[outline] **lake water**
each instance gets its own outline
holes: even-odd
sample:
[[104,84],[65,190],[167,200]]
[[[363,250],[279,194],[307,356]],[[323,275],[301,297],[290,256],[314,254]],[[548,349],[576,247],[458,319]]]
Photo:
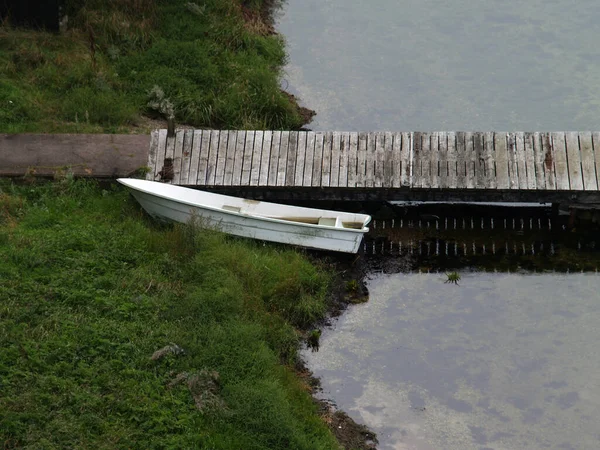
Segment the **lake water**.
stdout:
[[600,48],[598,44],[598,28],[600,24],[600,3],[596,0],[487,0],[477,1],[455,0],[286,0],[277,28],[286,38],[290,58],[283,86],[299,96],[304,105],[318,112],[310,127],[316,130],[360,130],[427,131],[431,130],[522,131],[597,130],[600,116]]
[[368,283],[370,298],[368,303],[351,307],[332,328],[324,329],[319,352],[305,352],[308,365],[322,381],[323,396],[378,433],[381,449],[412,449],[416,450],[447,449],[465,450],[474,449],[600,449],[600,376],[600,297],[600,276],[593,274],[550,274],[540,275],[485,273],[465,273],[458,286],[445,283],[445,274],[410,274],[372,275]]

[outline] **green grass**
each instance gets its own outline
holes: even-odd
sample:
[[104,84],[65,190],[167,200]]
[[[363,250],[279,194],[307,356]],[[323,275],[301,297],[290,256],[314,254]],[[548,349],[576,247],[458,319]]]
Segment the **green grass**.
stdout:
[[[101,189],[92,182],[68,180],[33,186],[0,185],[0,440],[6,448],[131,448],[300,449],[339,448],[319,416],[305,385],[293,373],[299,338],[297,330],[324,316],[328,277],[298,252],[180,226],[166,227],[150,222],[124,191],[118,188]],[[170,354],[159,360],[150,359],[155,351],[173,343],[181,347],[185,354]],[[195,382],[173,383],[178,376]]]
[[282,39],[272,33],[263,20],[266,0],[209,0],[193,3],[183,0],[68,0],[70,27],[66,33],[58,35],[35,31],[14,29],[7,24],[0,26],[0,132],[145,132],[148,127],[145,117],[164,118],[164,114],[149,107],[149,92],[157,85],[174,106],[176,122],[195,126],[230,129],[294,129],[303,125],[296,108],[279,88],[279,80],[286,57]]

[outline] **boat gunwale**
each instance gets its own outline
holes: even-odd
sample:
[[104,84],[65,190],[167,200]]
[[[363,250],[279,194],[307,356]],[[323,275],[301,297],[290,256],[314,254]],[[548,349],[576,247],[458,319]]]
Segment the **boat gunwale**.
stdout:
[[[366,233],[370,230],[367,226],[372,219],[370,215],[359,214],[367,217],[366,218],[361,229],[314,224],[265,216],[254,214],[231,211],[221,208],[175,199],[174,197],[150,191],[131,185],[124,181],[130,179],[124,178],[118,178],[117,181],[121,184],[130,189],[177,203],[194,207],[222,213],[233,216],[251,218],[258,220],[290,225],[293,224],[311,228],[333,230],[356,233]],[[241,197],[228,196],[223,194],[209,193],[211,194],[229,198],[242,199]],[[303,208],[318,211],[330,211],[313,208]],[[184,189],[190,189],[182,186],[170,185],[176,187]],[[206,191],[191,189],[199,192],[206,192]],[[274,203],[268,202],[262,202],[274,205]],[[350,213],[339,212],[346,214],[354,214]],[[283,205],[287,207],[292,205]],[[137,180],[140,181],[148,181],[146,180]]]

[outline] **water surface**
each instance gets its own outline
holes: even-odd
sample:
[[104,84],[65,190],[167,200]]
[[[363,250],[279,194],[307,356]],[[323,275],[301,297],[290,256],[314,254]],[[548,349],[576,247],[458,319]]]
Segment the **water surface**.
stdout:
[[600,379],[597,375],[600,371],[600,277],[595,274],[548,274],[542,275],[473,273],[463,275],[459,286],[446,284],[444,274],[398,274],[373,276],[369,282],[370,302],[353,307],[342,316],[333,328],[324,331],[319,352],[305,354],[308,365],[322,381],[324,397],[333,399],[340,408],[378,433],[382,449],[478,449],[600,449]]
[[485,0],[481,1],[463,0],[286,0],[277,28],[286,38],[290,58],[283,87],[299,95],[304,104],[318,113],[311,126],[315,130],[536,130],[597,130],[600,112],[600,50],[597,31],[600,23],[600,2],[593,0]]

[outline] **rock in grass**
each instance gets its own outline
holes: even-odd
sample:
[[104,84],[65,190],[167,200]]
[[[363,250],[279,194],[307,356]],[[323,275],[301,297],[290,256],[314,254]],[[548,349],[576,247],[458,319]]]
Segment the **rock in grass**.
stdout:
[[157,361],[170,354],[172,354],[176,356],[184,354],[185,352],[181,347],[176,344],[172,343],[154,352],[152,356],[151,355],[151,360]]

